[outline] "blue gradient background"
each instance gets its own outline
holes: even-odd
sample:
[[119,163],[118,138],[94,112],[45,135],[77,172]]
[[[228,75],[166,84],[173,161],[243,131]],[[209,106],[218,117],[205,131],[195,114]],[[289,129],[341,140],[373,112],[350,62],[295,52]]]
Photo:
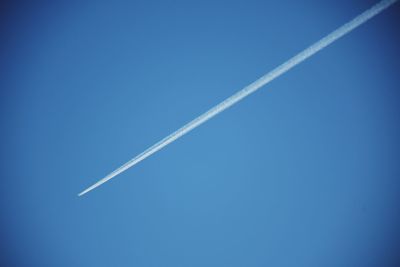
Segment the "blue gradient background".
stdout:
[[368,8],[377,1],[136,1],[129,3],[27,2],[9,3],[4,6],[1,18],[1,165],[0,266],[351,266],[399,266],[400,224],[400,127],[399,123],[400,45],[399,24],[400,4],[395,5],[250,97],[110,182],[82,198],[77,198],[77,193],[171,132]]

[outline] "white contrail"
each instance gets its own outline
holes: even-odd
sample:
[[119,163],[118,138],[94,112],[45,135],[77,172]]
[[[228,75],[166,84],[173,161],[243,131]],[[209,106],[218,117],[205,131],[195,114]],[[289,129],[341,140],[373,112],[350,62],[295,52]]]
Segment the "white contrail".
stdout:
[[398,0],[383,0],[334,31],[298,54],[252,83],[217,105],[188,123],[149,148],[108,175],[80,193],[79,196],[83,195],[99,186],[143,160],[192,130],[249,95],[289,70],[343,36],[362,24],[396,2]]

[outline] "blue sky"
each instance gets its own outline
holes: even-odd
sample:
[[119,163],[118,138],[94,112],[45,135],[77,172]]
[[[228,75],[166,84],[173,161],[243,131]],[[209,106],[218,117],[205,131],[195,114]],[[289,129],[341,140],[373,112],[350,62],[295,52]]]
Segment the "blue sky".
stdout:
[[76,194],[154,143],[371,6],[375,1],[157,1],[134,1],[130,3],[87,3],[10,4],[3,18],[1,56],[1,119],[2,125],[0,241],[1,261],[10,266],[388,266],[397,264],[395,249],[399,244],[399,139],[399,68],[400,42],[397,32],[400,5],[394,6],[243,101],[102,187],[79,199]]

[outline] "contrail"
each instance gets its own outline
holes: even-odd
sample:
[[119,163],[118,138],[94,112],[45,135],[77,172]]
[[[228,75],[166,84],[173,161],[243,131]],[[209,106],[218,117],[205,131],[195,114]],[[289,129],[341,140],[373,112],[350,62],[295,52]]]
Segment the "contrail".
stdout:
[[259,89],[270,82],[313,55],[335,41],[359,26],[385,9],[396,2],[398,0],[383,0],[359,15],[349,22],[345,24],[282,64],[252,83],[242,89],[222,102],[218,104],[160,141],[149,148],[126,163],[108,175],[77,195],[81,196],[92,190],[118,175],[161,149],[184,135],[205,122]]

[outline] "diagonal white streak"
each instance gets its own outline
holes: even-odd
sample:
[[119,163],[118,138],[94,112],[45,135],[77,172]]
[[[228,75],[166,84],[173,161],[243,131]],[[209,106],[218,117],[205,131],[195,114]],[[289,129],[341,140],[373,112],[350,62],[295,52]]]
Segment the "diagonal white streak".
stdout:
[[359,15],[349,22],[345,24],[282,64],[252,83],[209,110],[188,123],[149,148],[126,163],[105,177],[78,194],[81,196],[101,185],[121,173],[168,145],[205,122],[259,89],[270,82],[305,60],[365,22],[396,2],[398,0],[383,0]]

